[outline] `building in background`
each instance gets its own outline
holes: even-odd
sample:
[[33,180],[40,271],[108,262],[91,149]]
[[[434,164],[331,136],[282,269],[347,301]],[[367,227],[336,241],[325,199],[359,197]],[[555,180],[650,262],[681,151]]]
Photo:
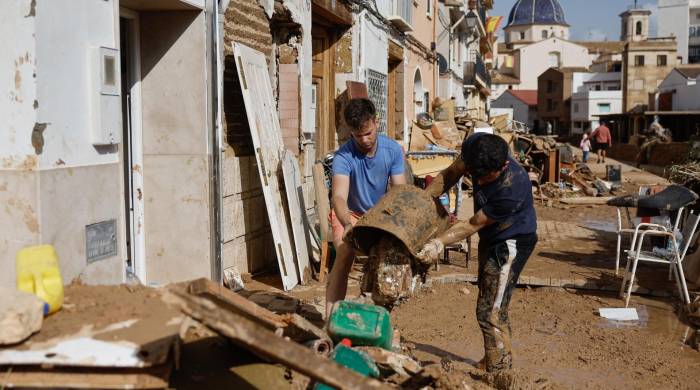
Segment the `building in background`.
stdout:
[[571,111],[572,133],[579,134],[587,130],[597,128],[599,124],[599,117],[602,115],[621,114],[622,110],[621,72],[612,72],[608,73],[591,73],[582,75],[584,80],[582,85],[577,86],[574,81],[575,92],[571,96]]
[[678,45],[678,54],[683,64],[692,63],[700,63],[700,0],[658,0],[658,19],[657,17],[658,28],[657,35],[664,37],[675,37]]
[[531,129],[539,128],[538,111],[538,97],[537,90],[508,90],[503,93],[497,99],[492,102],[491,107],[494,109],[512,109],[512,119],[525,124]]
[[539,130],[540,134],[551,126],[552,134],[563,135],[567,135],[571,133],[571,98],[572,94],[578,87],[582,85],[588,75],[587,68],[550,68],[538,77],[538,116],[540,123]]

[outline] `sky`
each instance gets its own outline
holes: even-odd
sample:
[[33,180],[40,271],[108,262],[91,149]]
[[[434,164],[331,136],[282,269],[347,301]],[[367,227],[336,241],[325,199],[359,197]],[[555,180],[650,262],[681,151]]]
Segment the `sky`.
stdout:
[[[620,40],[620,19],[619,15],[634,4],[634,0],[559,0],[564,10],[566,20],[570,27],[570,39],[575,41],[582,40],[590,41],[609,40]],[[505,16],[498,35],[502,37],[502,28],[506,25],[508,15],[516,0],[494,0],[494,8],[488,13],[492,16],[496,15]],[[638,0],[638,7],[648,9],[652,11],[650,27],[650,36],[656,36],[656,20],[657,2],[652,0]]]

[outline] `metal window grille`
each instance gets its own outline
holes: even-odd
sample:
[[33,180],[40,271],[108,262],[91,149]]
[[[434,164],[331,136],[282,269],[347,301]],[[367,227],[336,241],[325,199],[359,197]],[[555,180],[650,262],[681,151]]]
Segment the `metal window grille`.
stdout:
[[369,98],[375,105],[379,116],[379,121],[378,132],[383,135],[387,135],[387,75],[381,73],[367,68],[366,73],[367,86]]

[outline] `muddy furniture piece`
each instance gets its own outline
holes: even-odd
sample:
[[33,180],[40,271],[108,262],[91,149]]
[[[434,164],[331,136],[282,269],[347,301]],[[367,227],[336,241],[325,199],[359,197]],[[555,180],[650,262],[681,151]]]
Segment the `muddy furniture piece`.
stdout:
[[362,285],[363,292],[372,292],[372,298],[375,303],[391,308],[396,301],[409,295],[415,284],[413,279],[420,275],[424,277],[428,269],[415,258],[416,254],[428,240],[447,230],[450,225],[449,215],[441,204],[426,192],[414,186],[406,185],[394,187],[369,211],[360,219],[350,233],[350,239],[355,247],[370,255],[365,267]]
[[[643,224],[639,224],[636,228],[628,255],[625,276],[621,285],[620,293],[625,299],[625,307],[629,306],[637,266],[639,261],[669,264],[673,271],[680,297],[686,305],[691,303],[683,270],[682,262],[693,240],[700,218],[697,213],[689,212],[681,226],[681,240],[677,236],[676,232],[660,225],[644,230],[640,230]],[[670,249],[665,254],[655,251],[643,251],[642,247],[647,236],[664,237],[671,242]]]

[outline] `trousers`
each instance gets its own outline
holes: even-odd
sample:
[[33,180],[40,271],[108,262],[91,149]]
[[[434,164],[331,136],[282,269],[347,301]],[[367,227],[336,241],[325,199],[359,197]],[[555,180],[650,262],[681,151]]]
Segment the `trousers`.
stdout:
[[511,335],[511,328],[508,313],[509,303],[520,274],[533,251],[537,242],[537,235],[533,233],[519,236],[499,242],[480,241],[478,253],[479,266],[478,273],[479,296],[477,301],[476,316],[483,335],[485,352],[484,364],[488,372],[512,369]]

